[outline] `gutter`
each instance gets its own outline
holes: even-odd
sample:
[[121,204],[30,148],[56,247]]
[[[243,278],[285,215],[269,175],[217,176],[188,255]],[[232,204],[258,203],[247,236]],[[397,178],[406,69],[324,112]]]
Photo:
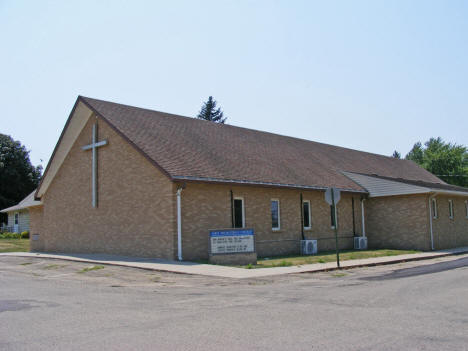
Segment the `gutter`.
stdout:
[[434,194],[434,196],[437,195],[442,194],[463,196],[468,196],[468,192],[457,191],[451,190],[446,190],[430,188],[430,192]]
[[[215,183],[221,184],[242,185],[263,186],[268,187],[289,188],[305,190],[314,190],[325,191],[329,188],[325,186],[314,186],[302,185],[279,183],[272,182],[254,181],[244,180],[226,179],[203,177],[181,176],[173,176],[172,180],[176,182],[179,181],[190,181],[194,182]],[[346,188],[335,188],[342,192],[363,194],[368,195],[368,191],[364,190],[358,190]]]

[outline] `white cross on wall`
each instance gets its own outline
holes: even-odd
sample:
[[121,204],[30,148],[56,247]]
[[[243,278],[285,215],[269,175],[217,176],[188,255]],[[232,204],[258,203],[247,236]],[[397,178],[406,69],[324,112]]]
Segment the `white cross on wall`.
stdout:
[[107,145],[107,140],[102,140],[104,141],[97,142],[97,122],[93,126],[92,143],[88,145],[82,147],[82,150],[92,150],[92,206],[97,208],[97,152],[97,148],[102,146]]

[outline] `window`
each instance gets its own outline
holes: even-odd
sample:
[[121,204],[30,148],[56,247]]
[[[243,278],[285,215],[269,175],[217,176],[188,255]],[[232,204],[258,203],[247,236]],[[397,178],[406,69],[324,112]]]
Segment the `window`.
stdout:
[[437,207],[437,202],[435,198],[433,198],[432,201],[432,215],[435,220],[438,216]]
[[279,200],[273,199],[275,200],[271,200],[271,211],[272,225],[272,229],[275,230],[279,230],[280,228],[280,209]]
[[244,213],[244,208],[243,199],[241,198],[234,198],[234,227],[237,228],[242,228],[245,226]]
[[19,213],[15,213],[14,216],[14,224],[17,225],[19,224]]
[[308,200],[304,201],[303,202],[303,223],[304,229],[311,229],[311,220],[310,205],[310,201]]
[[330,205],[330,212],[331,222],[331,226],[334,230],[335,227],[337,227],[336,214],[336,205],[334,206]]
[[466,214],[466,218],[468,218],[468,200],[466,201],[465,202],[465,208]]
[[449,218],[453,219],[454,217],[453,201],[451,200],[447,201],[449,202]]

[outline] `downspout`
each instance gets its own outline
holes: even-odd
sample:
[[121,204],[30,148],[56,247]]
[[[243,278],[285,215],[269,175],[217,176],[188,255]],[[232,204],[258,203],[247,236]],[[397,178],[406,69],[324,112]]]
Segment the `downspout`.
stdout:
[[185,186],[178,188],[177,193],[177,224],[178,244],[178,261],[182,261],[182,233],[181,212],[181,193],[184,187]]
[[430,196],[429,197],[429,202],[428,200],[429,210],[430,228],[431,249],[432,250],[436,249],[434,247],[433,228],[433,223],[432,204],[432,199],[437,195],[435,194]]
[[[305,240],[304,229],[303,209],[303,196],[301,192],[300,197],[300,205],[301,223],[301,234],[302,240]],[[309,220],[310,222],[310,217]]]
[[365,226],[365,220],[364,203],[365,199],[363,198],[361,198],[361,207],[362,223],[362,236],[365,237],[366,237]]
[[235,227],[234,218],[234,205],[233,192],[234,191],[230,190],[230,194],[231,210],[231,227],[233,228]]

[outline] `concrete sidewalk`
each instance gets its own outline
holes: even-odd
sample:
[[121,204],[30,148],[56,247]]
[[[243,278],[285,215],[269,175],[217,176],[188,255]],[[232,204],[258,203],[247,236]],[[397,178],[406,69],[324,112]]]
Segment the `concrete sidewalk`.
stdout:
[[[240,279],[264,277],[284,274],[297,273],[332,271],[338,269],[335,262],[311,264],[296,266],[267,268],[249,269],[216,265],[204,264],[182,261],[183,262],[158,259],[150,259],[98,254],[55,254],[43,253],[16,252],[12,253],[0,253],[0,256],[10,256],[36,258],[43,258],[112,265],[137,268],[151,270],[187,274],[195,274],[209,276]],[[421,260],[429,259],[454,255],[468,253],[468,247],[450,249],[430,252],[393,256],[342,261],[341,268],[346,269]]]

